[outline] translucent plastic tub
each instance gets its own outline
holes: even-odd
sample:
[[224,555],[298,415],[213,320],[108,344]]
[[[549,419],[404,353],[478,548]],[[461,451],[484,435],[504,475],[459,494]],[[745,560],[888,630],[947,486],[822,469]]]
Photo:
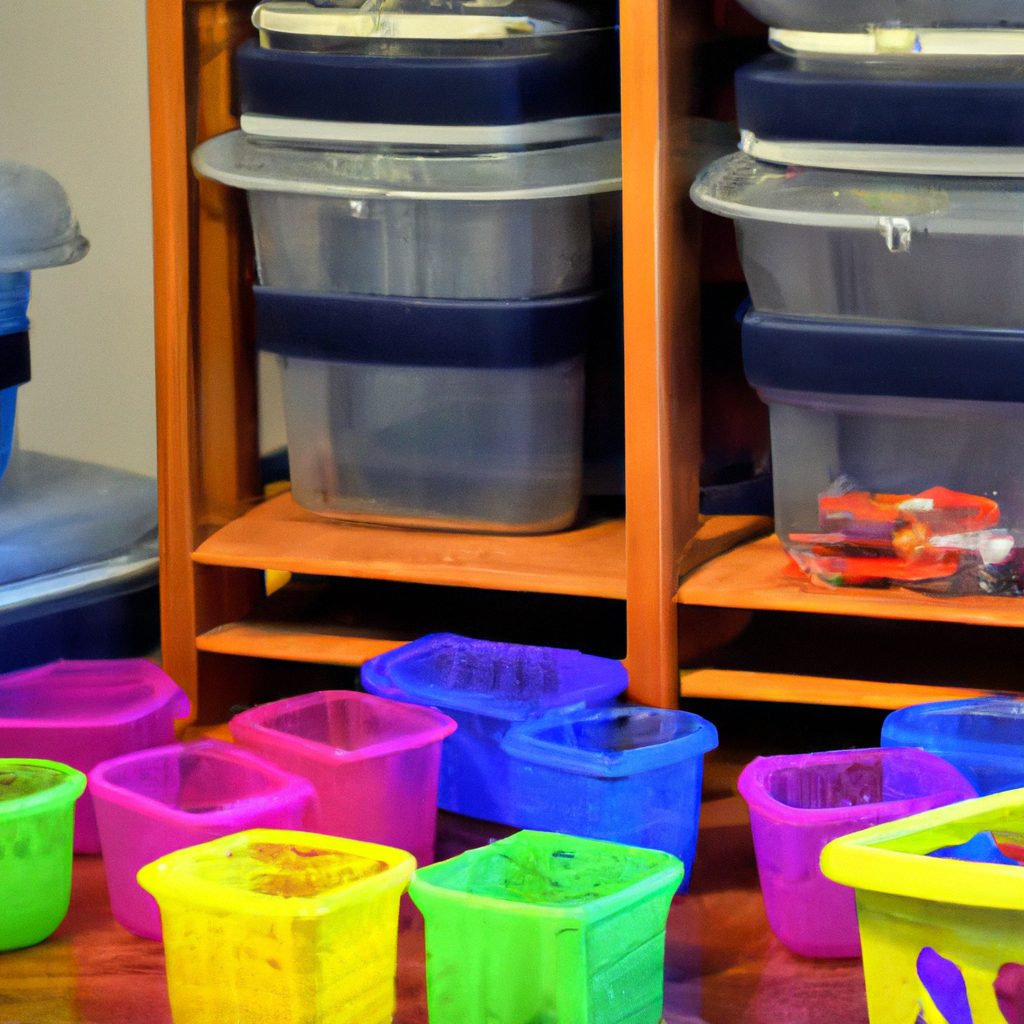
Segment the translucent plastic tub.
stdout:
[[843,3],[824,3],[819,0],[742,0],[742,6],[768,26],[813,31],[849,31],[873,25],[917,27],[939,26],[964,27],[984,27],[1004,25],[1024,26],[1024,9],[1018,0],[982,0],[966,5],[956,0],[902,0],[897,6],[885,0],[849,0]]
[[349,691],[325,691],[265,704],[239,714],[229,722],[233,739],[288,771],[312,781],[319,799],[310,809],[305,826],[311,830],[409,850],[421,865],[434,860],[438,780],[442,741],[456,730],[455,721],[436,711]]
[[714,162],[699,175],[690,192],[697,206],[734,219],[744,272],[755,310],[786,315],[853,318],[921,325],[955,325],[978,328],[1024,328],[1024,308],[1015,299],[1016,282],[1024,273],[1024,234],[1017,227],[1024,204],[1024,182],[1019,179],[955,178],[793,168],[759,162],[741,152]]
[[518,1024],[525,1021],[570,1021],[581,1024],[657,1024],[661,1020],[666,920],[671,900],[683,876],[683,866],[669,854],[549,833],[522,832],[416,873],[409,892],[426,919],[427,999],[431,1024]]
[[555,708],[609,702],[626,688],[627,675],[622,663],[566,650],[478,641],[447,634],[433,634],[366,662],[362,669],[362,683],[369,692],[400,701],[437,707],[458,723],[458,730],[444,741],[437,803],[445,810],[493,821],[516,824],[516,801],[510,778],[511,761],[500,745],[511,724]]
[[[191,708],[187,696],[164,672],[151,662],[142,658],[110,661],[65,661],[0,676],[0,757],[45,757],[66,763],[86,774],[102,761],[138,750],[174,741],[174,719],[187,717]],[[74,846],[77,853],[100,853],[100,840],[91,798],[87,794],[76,809]]]
[[513,725],[506,734],[501,748],[511,759],[513,806],[509,815],[522,827],[589,837],[670,852],[684,863],[688,883],[695,855],[703,773],[703,755],[718,744],[717,732],[712,724],[691,713],[632,706],[613,707],[553,713]]
[[1024,701],[1007,696],[938,702],[913,706],[892,712],[882,725],[882,746],[910,746],[930,751],[952,764],[969,780],[981,796],[1024,787]]
[[74,806],[86,787],[86,777],[71,767],[51,761],[23,758],[0,758],[0,849],[6,853],[0,859],[0,890],[3,894],[3,907],[0,913],[0,951],[20,948],[41,942],[56,930],[68,910],[71,889]]
[[399,903],[416,862],[404,851],[313,833],[258,829],[178,851],[142,868],[138,883],[156,898],[161,912],[172,1017],[180,1024],[223,1024],[228,1021],[272,1021],[276,1024],[306,1024],[323,1021],[333,1024],[390,1024],[394,1011]]
[[310,782],[281,770],[246,751],[214,739],[188,744],[179,744],[141,751],[101,763],[89,773],[89,787],[96,813],[112,910],[116,920],[134,934],[158,941],[161,937],[159,910],[153,898],[140,887],[135,879],[141,867],[174,851],[251,828],[300,829],[316,795]]
[[855,888],[870,1024],[900,1024],[915,1020],[928,1024],[1017,1024],[1024,1016],[1024,866],[1000,852],[999,845],[1024,857],[1024,799],[1020,790],[959,803],[837,839],[822,851],[821,869],[830,880]]
[[745,768],[738,782],[739,790],[749,806],[759,876],[769,924],[780,941],[792,951],[807,957],[854,957],[861,953],[853,892],[822,875],[817,864],[822,850],[833,838],[977,795],[962,774],[939,758],[916,749],[889,748],[757,758]]

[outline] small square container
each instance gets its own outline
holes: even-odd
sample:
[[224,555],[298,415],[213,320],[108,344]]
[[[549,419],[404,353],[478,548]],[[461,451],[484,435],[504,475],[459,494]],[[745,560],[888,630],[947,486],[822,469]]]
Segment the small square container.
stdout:
[[117,922],[138,936],[158,940],[161,936],[159,908],[151,895],[142,890],[135,879],[141,867],[176,850],[251,828],[301,829],[316,795],[310,782],[284,772],[249,752],[214,739],[187,744],[178,744],[141,751],[101,763],[89,773],[89,787],[97,816],[112,911]]
[[934,753],[955,766],[982,796],[1024,787],[1024,699],[994,696],[916,705],[889,713],[882,725],[881,743],[883,747],[896,746],[916,747]]
[[394,1010],[399,903],[416,863],[405,851],[305,832],[257,829],[178,851],[140,869],[138,882],[160,904],[171,1011],[177,1024],[223,1024],[228,1021],[265,1021],[277,1024],[308,1024],[322,1021],[334,1024],[390,1024]]
[[789,756],[757,757],[740,775],[738,788],[749,807],[758,871],[769,924],[779,941],[794,952],[811,958],[856,957],[861,952],[853,892],[822,875],[818,865],[822,849],[836,837],[975,796],[973,788],[955,768],[933,755],[915,749],[891,748],[854,750]]
[[250,709],[234,717],[228,725],[234,740],[284,769],[311,781],[319,799],[311,807],[305,826],[311,830],[408,850],[421,865],[434,860],[438,780],[443,740],[456,730],[456,722],[437,711],[351,691],[325,691],[282,700]]
[[511,758],[501,749],[502,740],[511,725],[556,708],[608,703],[626,689],[628,675],[620,662],[567,650],[480,641],[449,634],[432,634],[364,663],[361,683],[372,693],[398,701],[437,707],[458,723],[458,730],[444,741],[437,803],[444,810],[505,824],[518,824],[511,778]]
[[1024,1018],[1024,866],[999,850],[1024,847],[1024,792],[1017,790],[955,804],[836,839],[821,854],[821,869],[828,878],[855,889],[870,1024],[894,1024],[918,1020],[924,1024],[1015,1024]]
[[849,318],[912,325],[1018,329],[1024,327],[1024,307],[1016,301],[1016,283],[1024,273],[1024,235],[1017,228],[1024,202],[1024,181],[1019,178],[951,177],[916,174],[890,174],[792,167],[756,161],[742,152],[712,162],[696,178],[690,195],[698,206],[734,220],[741,260],[754,307],[759,312],[825,318]]
[[55,931],[67,913],[70,898],[72,875],[72,840],[75,801],[85,792],[86,780],[83,774],[65,765],[46,760],[19,758],[1,758],[0,766],[0,890],[3,894],[3,910],[0,914],[0,951],[22,948],[41,942]]
[[1024,10],[1016,0],[977,0],[967,6],[958,0],[903,0],[897,5],[888,0],[846,0],[842,3],[827,3],[820,0],[742,0],[742,7],[767,25],[809,31],[831,32],[852,31],[870,26],[933,27],[943,26],[985,28],[991,26],[1024,26]]
[[427,957],[427,1000],[431,1024],[519,1024],[526,1021],[570,1021],[576,1024],[657,1024],[661,1020],[666,920],[671,900],[683,876],[683,867],[671,854],[549,833],[524,831],[415,873],[409,893],[425,917]]
[[[188,697],[160,668],[143,658],[105,661],[62,661],[0,676],[0,757],[47,757],[88,773],[100,762],[131,752],[175,741],[174,720],[186,717],[191,712]],[[100,853],[100,839],[91,797],[86,793],[75,811],[75,853]]]
[[527,828],[571,834],[670,852],[683,862],[689,882],[696,848],[704,754],[718,745],[717,731],[711,723],[692,713],[635,706],[613,706],[551,714],[512,725],[501,744],[511,763],[514,824]]

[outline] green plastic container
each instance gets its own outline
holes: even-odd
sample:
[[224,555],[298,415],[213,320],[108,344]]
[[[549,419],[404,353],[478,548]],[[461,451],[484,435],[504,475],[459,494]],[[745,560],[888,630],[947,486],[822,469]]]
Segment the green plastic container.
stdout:
[[0,760],[0,951],[22,948],[42,941],[54,932],[67,913],[71,890],[74,805],[86,788],[86,776],[72,767],[46,760],[9,758]]
[[658,1024],[662,1014],[665,931],[670,901],[683,879],[684,866],[677,858],[659,851],[549,833],[522,831],[508,838],[416,872],[409,893],[426,920],[428,1010],[431,1024]]

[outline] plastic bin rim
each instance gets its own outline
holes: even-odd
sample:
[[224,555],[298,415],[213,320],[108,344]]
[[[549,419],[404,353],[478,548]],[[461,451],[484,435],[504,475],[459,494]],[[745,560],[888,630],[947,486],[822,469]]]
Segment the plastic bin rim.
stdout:
[[968,757],[987,763],[1017,765],[1024,771],[1024,750],[1019,743],[989,741],[928,733],[915,723],[915,719],[926,721],[931,714],[937,713],[939,718],[945,717],[940,708],[954,713],[989,704],[1017,703],[1022,707],[1021,733],[1024,738],[1024,698],[1009,696],[993,696],[934,702],[898,709],[888,715],[882,726],[882,746],[904,746],[925,749],[942,757],[940,750],[952,756]]
[[[250,803],[270,804],[305,795],[307,805],[316,798],[315,788],[309,780],[284,770],[245,748],[214,739],[205,739],[186,743],[176,743],[140,750],[101,762],[88,773],[88,790],[94,796],[143,813],[148,817],[190,826],[214,826],[220,824],[231,824],[239,809]],[[184,811],[121,785],[108,781],[106,773],[121,766],[151,759],[159,759],[180,753],[187,753],[244,763],[277,783],[276,790],[257,796],[244,796],[217,810],[198,813]]]
[[779,769],[815,763],[807,759],[816,758],[818,763],[841,763],[861,755],[896,756],[926,764],[934,770],[934,776],[941,780],[941,786],[915,797],[884,802],[884,807],[901,807],[903,816],[915,813],[916,806],[922,801],[953,794],[958,802],[975,797],[976,791],[957,769],[937,755],[914,747],[877,747],[824,752],[812,754],[757,757],[742,770],[737,783],[738,791],[750,808],[776,821],[788,824],[817,826],[830,822],[841,823],[864,813],[867,808],[881,806],[877,803],[834,808],[794,808],[771,797],[764,786],[768,776]]
[[[100,715],[83,715],[72,718],[43,718],[35,719],[0,716],[0,728],[40,729],[99,728],[135,722],[170,705],[173,719],[184,719],[191,713],[191,702],[183,690],[155,664],[144,658],[115,659],[116,664],[122,666],[132,665],[139,670],[139,678],[133,682],[125,682],[117,685],[130,685],[151,684],[155,690],[152,695],[135,702],[126,710]],[[64,668],[78,669],[94,666],[101,679],[104,673],[103,665],[110,661],[88,659],[74,660],[62,659],[42,665],[14,671],[0,676],[0,699],[6,689],[15,689],[25,685],[42,686],[46,677]]]
[[[141,868],[137,874],[138,884],[159,902],[167,897],[200,909],[265,916],[301,918],[319,918],[344,906],[365,901],[398,886],[405,888],[416,866],[415,858],[405,851],[367,842],[303,831],[258,828],[232,834],[195,846],[175,851]],[[376,859],[389,864],[388,870],[339,889],[312,897],[282,897],[250,892],[222,885],[216,885],[192,874],[177,879],[172,871],[176,865],[187,863],[196,850],[227,849],[243,846],[250,841],[309,846]]]
[[64,775],[64,780],[56,785],[24,796],[0,802],[0,822],[46,811],[55,806],[66,803],[74,804],[85,791],[87,782],[85,774],[70,766],[59,762],[45,759],[12,757],[0,759],[0,771],[9,770],[7,766],[25,765],[50,769]]
[[[424,747],[443,740],[457,730],[457,722],[433,707],[392,700],[374,694],[355,691],[334,690],[317,692],[284,699],[241,712],[229,721],[229,730],[235,739],[258,738],[262,742],[293,751],[300,750],[305,756],[323,763],[348,763],[384,757]],[[399,737],[379,741],[352,751],[289,733],[266,724],[264,718],[319,703],[350,700],[377,705],[397,705],[406,714],[423,719],[423,728]]]
[[[999,829],[1000,819],[1006,820],[1015,810],[1024,818],[1024,788],[963,801],[879,825],[835,839],[823,849],[820,860],[821,871],[831,880],[858,889],[949,904],[1024,912],[1024,867],[928,857],[922,853],[908,853],[880,848],[880,844],[894,841],[945,826],[961,823],[974,833]],[[941,842],[934,849],[957,844]]]
[[[696,714],[679,710],[654,708],[641,705],[609,705],[604,707],[556,709],[513,725],[503,739],[501,745],[504,752],[517,759],[574,774],[592,777],[616,778],[642,774],[703,755],[718,746],[718,732],[713,724]],[[553,740],[540,739],[539,733],[558,726],[605,719],[632,717],[639,713],[675,718],[683,718],[696,723],[696,728],[688,734],[667,741],[622,751],[604,752],[585,750]]]
[[[615,914],[623,904],[633,905],[637,899],[670,887],[674,893],[686,873],[681,859],[663,851],[644,849],[644,853],[661,853],[664,859],[664,866],[623,889],[586,903],[572,906],[529,903],[475,894],[429,881],[430,874],[440,874],[451,861],[465,858],[475,860],[487,856],[497,843],[469,850],[454,858],[418,869],[413,874],[409,888],[410,896],[418,907],[417,892],[438,899],[523,916],[576,919],[582,926]],[[532,830],[520,830],[515,836],[553,835]]]

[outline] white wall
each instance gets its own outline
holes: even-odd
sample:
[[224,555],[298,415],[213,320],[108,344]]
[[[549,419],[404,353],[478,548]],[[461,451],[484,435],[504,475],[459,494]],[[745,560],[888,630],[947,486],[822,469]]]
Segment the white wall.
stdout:
[[34,273],[30,311],[33,381],[20,390],[17,433],[22,447],[99,463],[156,476],[151,204],[148,128],[148,96],[144,0],[0,0],[0,158],[15,159],[44,168],[63,184],[92,248],[82,263]]

